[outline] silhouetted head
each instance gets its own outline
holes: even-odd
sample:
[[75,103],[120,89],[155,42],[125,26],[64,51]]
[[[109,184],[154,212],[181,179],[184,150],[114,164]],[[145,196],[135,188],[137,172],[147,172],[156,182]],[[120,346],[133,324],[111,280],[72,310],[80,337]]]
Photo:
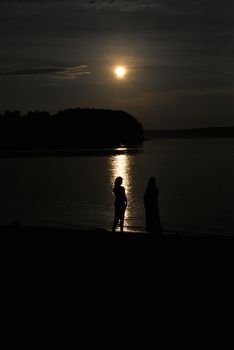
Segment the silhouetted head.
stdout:
[[150,177],[148,181],[148,185],[149,187],[153,187],[157,184],[156,183],[155,177]]
[[122,177],[118,176],[120,177],[116,177],[115,182],[115,187],[118,186],[120,186],[121,185],[123,180]]

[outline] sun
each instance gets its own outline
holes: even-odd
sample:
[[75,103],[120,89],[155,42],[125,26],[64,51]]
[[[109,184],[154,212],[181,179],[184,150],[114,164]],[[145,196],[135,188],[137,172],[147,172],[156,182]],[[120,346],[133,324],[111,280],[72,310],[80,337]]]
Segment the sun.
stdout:
[[123,66],[117,66],[116,68],[115,66],[114,72],[117,78],[119,79],[123,79],[126,75],[127,71],[125,67]]

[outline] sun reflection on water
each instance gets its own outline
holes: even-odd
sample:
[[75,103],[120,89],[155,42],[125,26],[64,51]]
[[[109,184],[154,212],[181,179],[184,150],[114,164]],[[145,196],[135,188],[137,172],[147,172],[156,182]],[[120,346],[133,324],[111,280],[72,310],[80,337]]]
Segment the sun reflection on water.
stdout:
[[[125,214],[124,228],[128,227],[129,209],[130,200],[131,184],[131,169],[132,163],[129,154],[125,153],[121,153],[115,155],[111,157],[111,181],[114,186],[115,177],[121,176],[123,179],[123,184],[127,198],[128,202],[128,205],[126,209]],[[126,148],[119,148],[115,150],[118,151],[123,152],[127,150]]]

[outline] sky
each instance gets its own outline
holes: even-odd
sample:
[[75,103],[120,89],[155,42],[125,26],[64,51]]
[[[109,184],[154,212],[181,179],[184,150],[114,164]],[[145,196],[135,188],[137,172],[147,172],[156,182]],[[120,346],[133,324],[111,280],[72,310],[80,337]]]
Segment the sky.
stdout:
[[[79,107],[119,109],[124,110],[136,117],[143,125],[145,129],[168,129],[225,126],[234,126],[234,0],[134,0],[0,0],[0,114],[6,110],[20,110],[22,114],[32,110],[45,110],[55,114],[58,110]],[[127,73],[124,79],[116,79],[113,70],[118,64],[126,67]]]

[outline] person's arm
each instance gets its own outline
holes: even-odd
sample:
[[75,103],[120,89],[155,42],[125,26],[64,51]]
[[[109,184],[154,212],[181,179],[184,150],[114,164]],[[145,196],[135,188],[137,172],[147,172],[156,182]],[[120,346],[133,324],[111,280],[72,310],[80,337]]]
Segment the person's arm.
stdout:
[[127,196],[126,198],[125,188],[124,191],[124,197],[125,205],[127,208]]

